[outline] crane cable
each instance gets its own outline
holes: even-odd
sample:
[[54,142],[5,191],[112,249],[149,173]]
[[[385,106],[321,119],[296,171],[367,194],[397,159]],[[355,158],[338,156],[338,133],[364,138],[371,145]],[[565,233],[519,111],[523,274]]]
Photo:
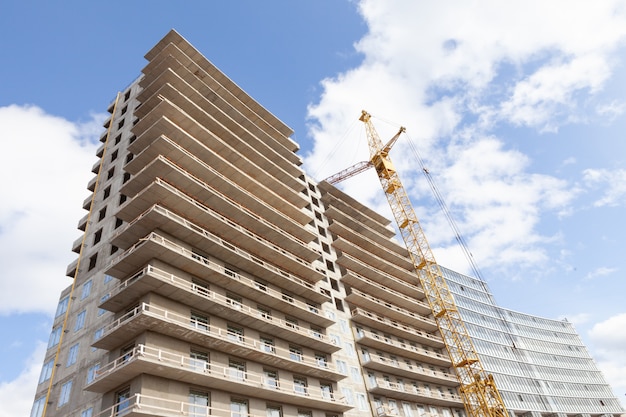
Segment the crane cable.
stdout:
[[410,136],[406,134],[410,148],[419,164],[422,172],[426,178],[436,201],[453,231],[455,239],[461,247],[462,251],[468,262],[473,273],[477,279],[483,281],[482,274],[476,263],[467,243],[456,223],[451,213],[430,172],[426,167],[413,141]]

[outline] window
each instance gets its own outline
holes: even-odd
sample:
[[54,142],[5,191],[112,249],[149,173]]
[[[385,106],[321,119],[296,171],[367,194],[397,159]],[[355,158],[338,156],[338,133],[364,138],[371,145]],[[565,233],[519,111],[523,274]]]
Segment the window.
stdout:
[[272,389],[277,389],[279,388],[279,384],[278,375],[276,371],[272,370],[264,369],[263,373],[264,375],[264,385],[269,388]]
[[208,369],[209,359],[209,354],[206,352],[191,350],[190,355],[190,365],[192,369],[196,371],[203,372]]
[[306,378],[297,376],[294,376],[293,380],[294,386],[294,392],[297,394],[303,395],[307,395],[307,382]]
[[104,327],[102,327],[98,329],[94,332],[94,341],[98,340],[99,339],[103,336],[104,332]]
[[229,359],[229,374],[232,379],[243,381],[246,377],[246,367],[245,363],[235,360]]
[[123,220],[119,218],[116,218],[115,225],[115,229],[119,228],[123,223]]
[[191,325],[197,329],[208,331],[209,327],[209,320],[208,316],[198,313],[192,311],[190,321]]
[[241,297],[228,293],[226,295],[226,301],[231,307],[235,309],[240,310],[242,306],[242,301]]
[[[116,160],[118,156],[118,150],[114,150],[116,151],[112,152],[111,157],[111,162]],[[116,139],[116,143],[120,143],[118,142],[117,141],[117,137]],[[120,139],[121,141],[121,138]]]
[[328,270],[334,272],[335,270],[334,263],[332,261],[328,260],[326,260],[326,265]]
[[125,123],[125,119],[122,119],[118,124],[118,129],[121,129],[124,125]]
[[61,332],[62,328],[60,326],[54,329],[53,329],[50,335],[49,342],[47,347],[50,348],[57,345],[58,344],[60,340]]
[[341,299],[337,298],[334,299],[336,308],[341,311],[344,311],[344,307]]
[[130,407],[130,387],[127,387],[115,393],[115,401],[116,399],[115,409],[116,413],[120,413],[124,410]]
[[82,300],[89,296],[91,292],[92,285],[92,281],[90,280],[83,284],[81,295],[81,300]]
[[339,291],[339,287],[337,279],[329,278],[332,289],[336,291]]
[[298,409],[297,413],[297,417],[312,417],[312,412],[307,410],[302,410]]
[[[325,237],[327,236],[326,232],[324,228],[320,226],[318,226],[318,231],[321,236]],[[331,269],[331,271],[334,271],[334,269]]]
[[112,281],[113,277],[109,275],[107,275],[105,274],[104,278],[104,282],[105,284],[111,281]]
[[126,362],[130,361],[133,358],[134,354],[135,345],[133,344],[120,349],[120,356],[122,360],[122,362]]
[[107,210],[107,208],[106,206],[100,210],[98,216],[98,221],[101,221],[105,218]]
[[102,237],[102,233],[103,229],[99,229],[99,230],[95,232],[93,242],[94,245],[100,242]]
[[82,411],[80,417],[92,417],[93,415],[93,407],[91,407],[87,409]]
[[130,180],[131,176],[131,174],[127,172],[126,171],[123,175],[123,184],[124,184]]
[[192,282],[191,287],[193,291],[198,293],[203,296],[208,297],[210,296],[209,284],[203,281],[193,278],[192,277]]
[[79,344],[77,343],[73,345],[72,345],[69,350],[67,362],[66,366],[70,366],[76,363],[79,351]]
[[95,254],[89,258],[89,263],[88,270],[93,270],[91,269],[95,268],[97,261],[97,253]]
[[60,407],[68,403],[70,398],[73,381],[71,380],[62,385],[61,390],[61,394],[60,392],[58,403],[58,407]]
[[315,360],[317,364],[317,366],[324,368],[326,368],[328,367],[327,356],[324,354],[320,353],[316,353],[315,356]]
[[320,383],[321,394],[322,398],[329,400],[332,399],[332,392],[333,394],[332,385],[329,383]]
[[134,154],[133,153],[129,153],[126,157],[125,163],[127,163],[133,160],[134,156]]
[[351,389],[347,387],[343,387],[342,390],[343,395],[348,405],[353,405],[354,403],[353,394]]
[[257,308],[259,316],[266,320],[272,320],[272,315],[270,310],[265,307],[261,306],[257,306]]
[[114,176],[115,171],[115,167],[112,167],[107,173],[107,180],[110,179]]
[[103,192],[103,199],[109,198],[111,190],[111,186],[109,186],[105,188]]
[[336,360],[337,368],[339,372],[345,375],[348,371],[347,370],[347,364],[345,361],[341,360]]
[[364,411],[368,410],[367,409],[367,404],[365,394],[361,393],[357,393],[356,396],[357,403],[359,410]]
[[289,348],[290,358],[295,361],[302,362],[303,358],[302,350],[299,346],[290,345]]
[[243,328],[234,326],[229,324],[227,326],[227,330],[228,338],[232,341],[236,342],[237,343],[243,343],[244,341],[244,333]]
[[121,205],[127,200],[127,196],[123,194],[120,194],[119,201],[119,203],[117,204]]
[[261,336],[260,338],[261,348],[264,351],[270,353],[275,353],[275,347],[274,342],[272,339]]
[[208,392],[203,392],[192,390],[190,390],[189,397],[189,415],[193,417],[194,416],[205,416],[209,415],[210,397]]
[[119,247],[114,245],[111,245],[110,255],[112,255],[118,251],[119,249]]
[[83,328],[85,324],[86,314],[86,310],[83,310],[77,315],[75,324],[74,331],[77,331]]
[[59,301],[56,312],[55,317],[58,317],[66,312],[68,307],[69,301],[69,296],[65,297]]
[[131,91],[132,90],[129,90],[125,93],[124,98],[124,102],[128,101],[130,97]]
[[98,363],[88,368],[87,379],[87,384],[91,383],[96,377],[97,375],[97,371],[98,371],[100,367],[100,363]]
[[42,417],[45,403],[46,399],[45,395],[36,400],[33,405],[31,412],[30,417]]
[[267,291],[267,285],[263,282],[259,280],[255,280],[255,282],[254,284],[256,288],[262,291]]
[[231,417],[248,417],[248,405],[246,400],[241,399],[237,399],[231,398],[230,410],[231,412]]
[[267,409],[266,407],[267,413],[267,417],[282,417],[282,411],[280,406],[276,405],[267,405]]
[[299,321],[295,319],[290,317],[285,317],[286,326],[297,330],[298,328],[299,330],[298,322]]
[[51,376],[53,367],[54,367],[54,361],[55,360],[51,359],[43,365],[38,383],[40,384],[48,380]]

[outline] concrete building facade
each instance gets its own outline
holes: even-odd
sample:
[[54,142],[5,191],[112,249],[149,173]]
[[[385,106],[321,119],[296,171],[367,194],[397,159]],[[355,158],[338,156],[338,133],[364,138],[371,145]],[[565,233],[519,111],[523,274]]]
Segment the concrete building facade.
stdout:
[[[179,416],[283,416],[314,417],[347,416],[464,417],[455,373],[404,248],[393,241],[394,232],[389,221],[330,185],[313,181],[300,167],[297,144],[290,139],[291,130],[223,74],[176,32],[171,31],[145,55],[148,62],[140,77],[114,99],[88,187],[92,194],[83,203],[88,213],[77,224],[83,235],[72,244],[78,258],[66,269],[74,284],[62,292],[30,417]],[[525,365],[540,347],[543,332],[551,331],[558,323],[540,319],[539,325],[521,328],[534,318],[498,309],[472,279],[449,271],[449,277],[470,322],[475,313],[498,319],[498,314],[480,313],[479,305],[518,320],[517,334],[508,327],[483,338],[481,332],[490,325],[472,321],[473,336],[485,341],[481,354],[511,393],[511,413],[598,415],[621,411],[574,330],[568,324],[557,330],[564,345],[581,348],[575,353],[559,352],[557,356],[582,359],[580,368],[594,375],[570,375],[568,381],[587,385],[604,407],[590,403],[579,409],[553,404],[552,411],[525,406],[535,392],[516,385],[516,371],[501,370],[499,359],[508,357],[503,353],[490,355],[491,346],[501,345],[499,338],[516,337],[517,361]],[[530,381],[540,378],[547,390],[558,389],[544,363],[532,362],[534,374],[523,374]],[[521,405],[513,401],[518,394],[529,400]]]

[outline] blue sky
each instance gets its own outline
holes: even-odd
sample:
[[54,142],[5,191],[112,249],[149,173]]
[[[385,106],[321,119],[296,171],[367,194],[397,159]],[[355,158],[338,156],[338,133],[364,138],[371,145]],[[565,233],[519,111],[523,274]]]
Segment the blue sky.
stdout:
[[[439,262],[466,273],[468,266],[455,246],[452,232],[438,210],[409,145],[417,147],[453,214],[481,270],[501,306],[531,314],[573,321],[620,400],[626,391],[625,225],[626,187],[626,3],[622,1],[581,1],[525,2],[515,6],[496,1],[454,2],[438,5],[406,0],[321,0],[250,2],[186,2],[184,7],[163,1],[90,3],[33,1],[4,3],[0,8],[0,38],[3,64],[0,68],[0,136],[4,151],[0,157],[0,265],[0,325],[5,341],[0,349],[0,403],[13,406],[0,410],[0,417],[28,414],[59,291],[70,283],[63,273],[74,257],[70,244],[80,236],[76,228],[93,164],[104,113],[114,94],[137,77],[145,63],[143,56],[171,27],[177,30],[234,81],[295,130],[307,172],[320,179],[368,157],[362,128],[356,120],[363,107],[371,113],[382,137],[390,137],[400,124],[407,127],[408,135],[391,151]],[[374,173],[367,172],[342,184],[347,192],[390,216]]]

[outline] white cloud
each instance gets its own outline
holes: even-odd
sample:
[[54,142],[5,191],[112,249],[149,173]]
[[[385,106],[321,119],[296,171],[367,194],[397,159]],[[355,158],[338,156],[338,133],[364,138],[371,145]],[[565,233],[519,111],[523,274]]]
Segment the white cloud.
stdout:
[[[377,117],[376,126],[383,141],[392,136],[396,128],[383,123],[380,116],[406,126],[447,201],[479,265],[515,268],[521,265],[541,270],[543,262],[549,259],[546,247],[560,236],[543,236],[537,227],[546,213],[561,217],[572,213],[570,203],[582,192],[579,188],[553,176],[534,174],[529,156],[504,144],[504,140],[493,133],[498,126],[525,125],[541,131],[558,129],[562,124],[582,121],[581,109],[602,90],[612,74],[617,58],[615,53],[626,38],[626,8],[621,1],[604,1],[599,4],[582,1],[568,1],[511,3],[497,1],[428,3],[405,0],[383,1],[361,0],[358,7],[370,30],[355,46],[364,58],[361,66],[323,81],[323,93],[319,101],[308,108],[315,148],[305,157],[305,169],[321,179],[369,157],[364,136],[345,134],[364,108]],[[431,194],[406,140],[399,140],[392,152],[392,157],[412,198],[419,216],[433,216]],[[342,186],[347,193],[390,216],[372,173],[351,180]],[[458,251],[451,249],[454,237],[441,226],[446,223],[436,219],[429,227],[427,234],[437,252],[438,260],[445,265],[458,265]],[[613,101],[597,105],[608,118],[620,108]]]
[[617,315],[613,316],[602,322],[595,324],[589,332],[589,336],[596,347],[595,352],[595,357],[598,365],[608,382],[612,387],[617,397],[621,399],[626,391],[626,331],[626,313],[622,313]]
[[21,373],[13,380],[0,382],[0,404],[3,404],[0,408],[0,417],[28,416],[30,413],[41,368],[46,350],[46,346],[43,342],[39,342],[31,355],[28,359]]
[[94,175],[89,170],[96,161],[97,137],[102,131],[103,115],[94,115],[89,122],[78,124],[45,113],[42,109],[32,106],[11,106],[0,108],[0,136],[3,142],[3,151],[0,155],[0,194],[2,198],[0,205],[0,261],[5,279],[0,280],[0,314],[35,311],[53,312],[61,289],[72,283],[65,276],[66,265],[78,256],[71,252],[71,243],[81,235],[76,229],[79,219],[87,213],[81,209],[82,201],[90,195],[85,186]]
[[612,274],[612,273],[617,271],[617,268],[604,267],[600,267],[590,272],[585,276],[585,279],[590,280],[600,277]]
[[617,206],[622,204],[626,204],[626,169],[620,169],[613,170],[605,169],[587,169],[583,171],[583,180],[590,189],[596,189],[600,187],[604,187],[603,193],[602,197],[594,202],[594,206],[598,207],[607,206]]

